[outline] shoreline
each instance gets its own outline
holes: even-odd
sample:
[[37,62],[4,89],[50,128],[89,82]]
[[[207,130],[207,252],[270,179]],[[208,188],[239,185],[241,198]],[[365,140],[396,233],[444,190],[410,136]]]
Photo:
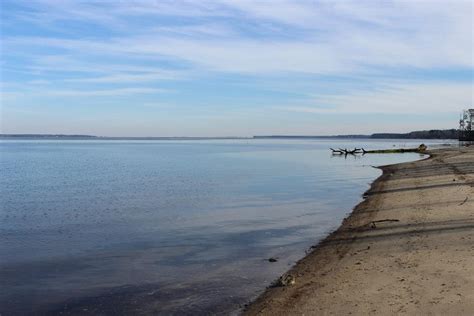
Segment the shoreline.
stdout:
[[[472,148],[447,148],[428,151],[428,158],[406,163],[378,167],[383,172],[365,193],[364,198],[343,221],[339,228],[313,247],[313,251],[300,260],[284,275],[296,280],[294,285],[267,288],[260,296],[245,308],[243,315],[297,314],[354,315],[408,313],[441,313],[474,314],[474,248],[469,242],[474,242],[474,212],[469,209],[474,209],[474,152]],[[436,233],[445,235],[442,240],[436,240]],[[456,258],[457,262],[450,262],[450,258]]]

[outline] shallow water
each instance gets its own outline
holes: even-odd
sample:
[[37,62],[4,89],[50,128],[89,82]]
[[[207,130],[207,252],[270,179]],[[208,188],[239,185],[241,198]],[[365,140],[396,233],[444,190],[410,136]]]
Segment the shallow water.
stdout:
[[[327,147],[390,148],[394,146],[416,147],[421,141],[273,140],[137,141],[84,141],[6,140],[0,142],[0,239],[0,313],[6,315],[39,312],[99,313],[113,314],[118,311],[170,314],[228,312],[235,311],[303,256],[306,249],[337,228],[342,220],[360,200],[363,193],[381,172],[373,166],[420,159],[417,154],[366,155],[362,157],[332,157]],[[279,258],[277,263],[267,262],[270,257]]]

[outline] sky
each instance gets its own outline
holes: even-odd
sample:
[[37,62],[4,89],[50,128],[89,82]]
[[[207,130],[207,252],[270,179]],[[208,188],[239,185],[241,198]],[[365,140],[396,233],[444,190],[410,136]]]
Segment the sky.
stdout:
[[474,0],[411,0],[407,1],[363,0],[306,1],[302,0],[190,0],[186,1],[162,0],[1,0],[1,42],[0,51],[1,133],[83,134],[107,136],[216,136],[365,134],[379,132],[406,132],[414,130],[456,128],[461,110],[474,106],[473,78],[474,62]]

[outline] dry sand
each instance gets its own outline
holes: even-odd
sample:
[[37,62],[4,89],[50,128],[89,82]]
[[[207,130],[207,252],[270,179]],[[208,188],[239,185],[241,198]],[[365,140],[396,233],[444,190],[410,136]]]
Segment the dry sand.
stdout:
[[[432,157],[426,160],[383,167],[384,174],[375,182],[367,193],[367,197],[342,224],[340,228],[315,248],[313,252],[303,259],[288,273],[295,278],[296,283],[290,286],[270,288],[248,307],[245,315],[391,315],[397,314],[418,315],[474,315],[474,147],[437,150],[432,152]],[[373,222],[387,219],[396,220],[384,222]]]

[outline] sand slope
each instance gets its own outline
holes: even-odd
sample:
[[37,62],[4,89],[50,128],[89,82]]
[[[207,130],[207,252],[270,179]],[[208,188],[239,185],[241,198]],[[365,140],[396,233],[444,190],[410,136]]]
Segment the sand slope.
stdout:
[[[384,175],[374,183],[364,202],[360,204],[340,228],[323,242],[309,255],[300,261],[289,273],[297,279],[294,286],[270,288],[255,302],[249,306],[245,313],[249,315],[382,315],[398,314],[419,315],[474,315],[474,147],[457,149],[445,149],[434,151],[432,159],[384,167]],[[397,221],[374,223],[370,222],[387,219]]]

